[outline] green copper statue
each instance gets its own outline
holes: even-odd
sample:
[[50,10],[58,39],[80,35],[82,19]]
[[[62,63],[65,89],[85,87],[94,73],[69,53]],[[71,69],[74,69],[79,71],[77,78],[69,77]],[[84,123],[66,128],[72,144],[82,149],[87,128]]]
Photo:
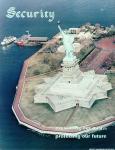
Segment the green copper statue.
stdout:
[[65,55],[64,61],[73,61],[76,59],[76,55],[75,57],[73,53],[74,49],[73,45],[74,39],[75,38],[70,35],[64,32],[58,24],[58,27],[63,37],[63,43],[66,53],[66,57]]

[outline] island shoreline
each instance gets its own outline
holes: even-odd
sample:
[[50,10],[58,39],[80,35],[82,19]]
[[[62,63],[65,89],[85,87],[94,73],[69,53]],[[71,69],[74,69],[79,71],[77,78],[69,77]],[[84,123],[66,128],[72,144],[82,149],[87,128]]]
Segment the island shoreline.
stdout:
[[[33,55],[24,61],[24,63],[21,74],[19,80],[16,93],[15,96],[12,106],[12,110],[16,117],[19,123],[20,124],[25,126],[31,129],[40,133],[45,134],[58,135],[75,136],[79,134],[82,134],[86,132],[95,132],[91,130],[93,129],[91,128],[96,127],[106,127],[111,125],[114,124],[115,120],[115,118],[114,116],[110,116],[110,117],[103,120],[102,121],[87,125],[84,126],[84,130],[82,130],[80,131],[74,128],[71,129],[67,127],[68,128],[56,127],[47,127],[43,125],[39,122],[34,122],[34,121],[27,118],[22,111],[20,107],[20,101],[23,90],[23,89],[25,82],[27,70],[30,62],[34,55],[39,55],[39,53],[45,51],[43,50],[48,48],[51,44],[51,43],[55,45],[57,43],[58,39],[55,38],[55,36],[51,39],[53,40],[48,41],[47,44]],[[89,128],[89,130],[85,130],[85,128]]]

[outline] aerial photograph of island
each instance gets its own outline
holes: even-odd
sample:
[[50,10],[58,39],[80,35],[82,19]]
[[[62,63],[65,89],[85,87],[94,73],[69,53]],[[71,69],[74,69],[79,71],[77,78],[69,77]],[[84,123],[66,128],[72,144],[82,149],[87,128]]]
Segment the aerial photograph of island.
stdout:
[[35,1],[31,0],[16,1],[8,0],[0,0],[0,150],[115,150],[115,0],[70,0],[72,1],[66,0],[39,0]]

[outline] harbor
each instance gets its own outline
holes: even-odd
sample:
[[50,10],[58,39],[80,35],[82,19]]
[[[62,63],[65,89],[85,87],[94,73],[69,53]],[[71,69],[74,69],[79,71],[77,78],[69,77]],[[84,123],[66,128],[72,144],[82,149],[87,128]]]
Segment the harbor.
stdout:
[[1,43],[2,46],[6,46],[11,44],[14,43],[18,46],[24,46],[22,47],[27,46],[36,46],[45,44],[48,40],[48,37],[34,37],[28,32],[30,31],[25,31],[28,33],[23,35],[19,38],[17,38],[13,36],[5,37]]

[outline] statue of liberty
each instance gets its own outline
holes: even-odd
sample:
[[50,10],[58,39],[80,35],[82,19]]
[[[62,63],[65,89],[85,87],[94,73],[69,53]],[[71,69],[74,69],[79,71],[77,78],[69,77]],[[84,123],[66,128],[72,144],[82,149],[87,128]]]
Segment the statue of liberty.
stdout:
[[63,44],[65,49],[66,55],[64,59],[64,61],[73,61],[76,59],[76,55],[75,57],[73,53],[74,49],[73,45],[74,39],[74,37],[66,33],[64,33],[66,32],[62,30],[59,24],[58,27],[63,37]]

